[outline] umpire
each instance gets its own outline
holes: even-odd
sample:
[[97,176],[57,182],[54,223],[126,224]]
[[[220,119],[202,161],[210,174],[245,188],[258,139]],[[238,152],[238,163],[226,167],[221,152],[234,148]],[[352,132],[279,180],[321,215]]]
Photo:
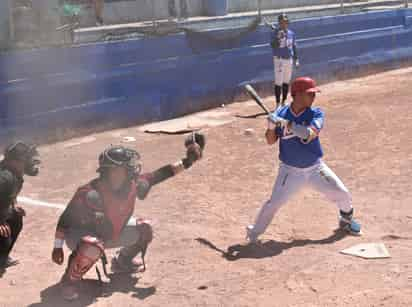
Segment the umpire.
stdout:
[[20,192],[24,183],[23,175],[36,176],[39,172],[39,167],[40,161],[38,152],[35,146],[19,141],[8,146],[4,153],[4,158],[0,163],[0,271],[18,262],[9,257],[9,255],[16,241],[23,226],[23,217],[26,215],[24,209],[16,205],[17,196]]

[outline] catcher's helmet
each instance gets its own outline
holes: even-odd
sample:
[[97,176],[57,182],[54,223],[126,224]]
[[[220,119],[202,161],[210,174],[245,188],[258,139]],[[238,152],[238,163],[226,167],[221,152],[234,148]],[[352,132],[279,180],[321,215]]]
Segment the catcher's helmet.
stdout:
[[128,172],[129,178],[132,178],[140,173],[141,169],[140,156],[138,152],[132,149],[121,146],[112,146],[103,151],[99,156],[99,168],[96,170],[103,176],[107,170],[114,167],[125,167]]
[[282,13],[278,16],[278,20],[279,22],[283,21],[287,21],[288,23],[289,19],[286,13]]
[[5,160],[8,161],[12,160],[21,161],[25,163],[24,174],[31,176],[35,176],[39,173],[39,169],[38,165],[42,163],[41,162],[36,146],[32,144],[28,144],[21,141],[18,141],[11,144],[5,149],[4,156]]

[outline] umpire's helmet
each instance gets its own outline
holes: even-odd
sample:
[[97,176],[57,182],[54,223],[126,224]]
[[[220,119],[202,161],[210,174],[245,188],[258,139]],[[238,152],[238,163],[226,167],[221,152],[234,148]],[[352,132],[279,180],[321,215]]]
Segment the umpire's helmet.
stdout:
[[140,156],[138,152],[132,149],[121,146],[111,146],[102,152],[99,156],[99,167],[97,171],[101,176],[105,175],[108,169],[115,167],[124,167],[127,169],[128,173],[130,179],[134,177],[140,173],[141,169]]
[[36,176],[39,172],[39,166],[41,162],[36,146],[32,144],[28,144],[21,141],[16,141],[8,146],[5,150],[4,155],[4,159],[7,161],[15,160],[17,161],[21,161],[25,163],[24,174],[31,176]]

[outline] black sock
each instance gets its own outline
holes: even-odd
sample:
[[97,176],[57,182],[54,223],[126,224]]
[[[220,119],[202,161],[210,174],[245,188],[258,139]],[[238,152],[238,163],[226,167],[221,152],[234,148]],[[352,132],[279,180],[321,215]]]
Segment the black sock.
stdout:
[[168,6],[169,16],[174,17],[178,16],[177,15],[175,4],[175,1],[173,0],[169,0],[168,2]]
[[289,89],[289,84],[283,83],[282,88],[282,102],[285,102],[287,98]]
[[281,101],[281,92],[282,90],[281,86],[275,85],[274,90],[275,92],[276,102],[278,105]]

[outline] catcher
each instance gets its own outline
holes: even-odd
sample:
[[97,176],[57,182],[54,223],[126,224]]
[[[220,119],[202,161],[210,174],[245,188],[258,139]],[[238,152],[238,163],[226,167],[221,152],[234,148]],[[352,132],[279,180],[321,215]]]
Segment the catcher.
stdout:
[[26,215],[24,209],[16,205],[16,199],[23,186],[23,175],[34,176],[38,175],[40,162],[39,155],[35,146],[18,141],[8,146],[5,151],[4,158],[0,163],[0,253],[0,271],[8,267],[17,263],[17,261],[12,259],[9,255],[23,227],[23,217]]
[[[60,265],[64,262],[63,246],[65,241],[67,246],[72,252],[69,257],[67,267],[61,281],[63,299],[74,300],[79,297],[79,286],[82,278],[100,258],[105,259],[105,249],[122,247],[112,260],[112,272],[131,272],[145,271],[144,256],[147,248],[153,238],[153,231],[149,221],[141,219],[137,219],[132,216],[136,198],[144,200],[153,186],[191,167],[193,163],[201,158],[205,144],[205,136],[196,132],[186,139],[185,144],[187,150],[186,157],[174,164],[167,165],[149,173],[141,174],[142,165],[137,151],[121,146],[108,147],[99,157],[98,178],[79,188],[58,221],[52,255],[53,262]],[[140,252],[142,257],[142,263],[134,259]]]

